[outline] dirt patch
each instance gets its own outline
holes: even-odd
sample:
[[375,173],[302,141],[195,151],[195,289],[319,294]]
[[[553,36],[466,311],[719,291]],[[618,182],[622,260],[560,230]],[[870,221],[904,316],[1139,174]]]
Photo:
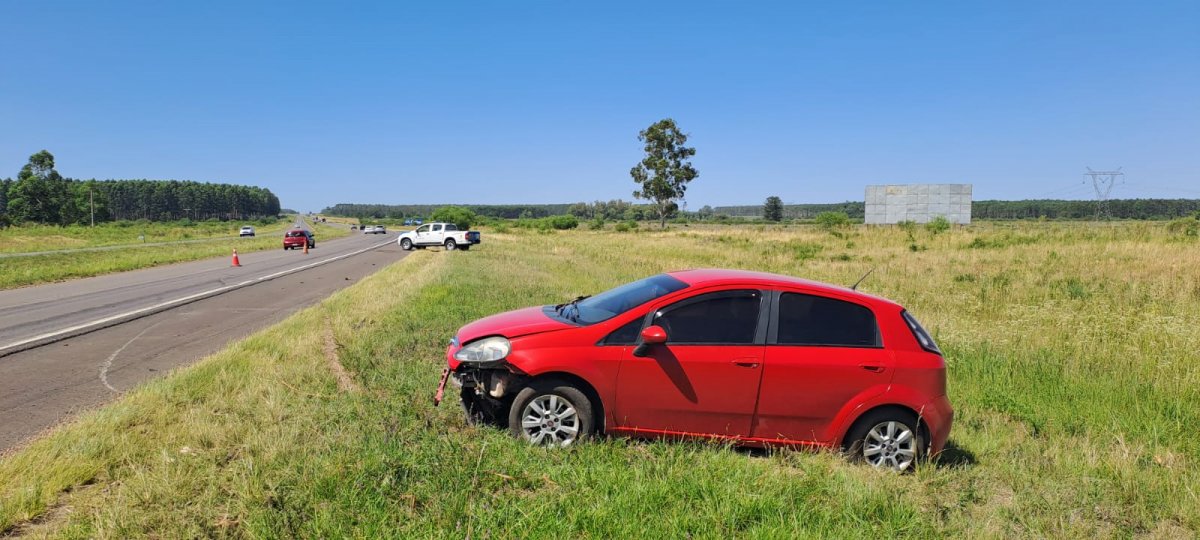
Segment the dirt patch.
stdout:
[[334,337],[332,323],[327,316],[326,320],[324,336],[324,353],[330,370],[336,379],[338,386],[340,392],[357,392],[359,389],[352,376],[339,361],[337,350],[337,344]]

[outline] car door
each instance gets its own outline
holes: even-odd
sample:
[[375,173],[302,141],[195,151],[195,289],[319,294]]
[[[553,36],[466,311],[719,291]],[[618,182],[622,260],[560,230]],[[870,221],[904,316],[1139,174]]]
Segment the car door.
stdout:
[[875,315],[869,307],[847,299],[797,291],[778,291],[771,293],[774,298],[765,354],[763,376],[753,431],[755,438],[830,442],[829,428],[833,419],[846,404],[853,400],[884,393],[894,374],[894,356],[883,347]]
[[618,374],[614,416],[618,431],[633,433],[683,433],[743,437],[749,436],[764,353],[766,311],[763,307],[763,293],[752,288],[704,293],[657,308],[648,315],[648,323],[662,327],[668,336],[666,344],[650,346],[643,357],[635,356],[633,346],[625,349]]
[[441,244],[443,241],[444,232],[443,229],[443,225],[439,223],[440,224],[433,224],[429,238],[429,243],[434,244]]
[[431,225],[422,225],[416,229],[415,234],[414,243],[419,245],[431,243],[430,234]]

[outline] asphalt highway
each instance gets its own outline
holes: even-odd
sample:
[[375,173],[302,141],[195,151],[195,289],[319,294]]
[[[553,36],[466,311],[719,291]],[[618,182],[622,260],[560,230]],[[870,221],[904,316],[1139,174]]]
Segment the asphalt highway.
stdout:
[[230,267],[230,258],[207,260],[0,292],[0,407],[0,453],[82,410],[94,407],[145,380],[178,366],[193,362],[332,294],[406,255],[394,242],[396,236],[356,234],[326,242],[316,237],[316,247],[306,255],[300,250],[278,251],[239,254],[241,267]]

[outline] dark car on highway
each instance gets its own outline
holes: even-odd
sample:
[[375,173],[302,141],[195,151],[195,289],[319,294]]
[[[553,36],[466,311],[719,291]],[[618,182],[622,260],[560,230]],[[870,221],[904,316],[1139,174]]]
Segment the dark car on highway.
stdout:
[[947,397],[945,363],[936,343],[909,312],[894,302],[847,288],[780,275],[733,270],[703,269],[663,273],[567,303],[526,308],[490,316],[461,327],[446,352],[448,364],[435,400],[439,400],[450,377],[461,389],[462,404],[470,420],[497,424],[535,445],[565,446],[597,433],[669,439],[686,438],[715,439],[752,447],[834,447],[876,467],[906,472],[921,458],[941,451],[948,438],[954,413]]
[[299,228],[289,230],[284,234],[283,245],[284,250],[302,248],[306,246],[311,249],[315,247],[314,233],[308,230]]

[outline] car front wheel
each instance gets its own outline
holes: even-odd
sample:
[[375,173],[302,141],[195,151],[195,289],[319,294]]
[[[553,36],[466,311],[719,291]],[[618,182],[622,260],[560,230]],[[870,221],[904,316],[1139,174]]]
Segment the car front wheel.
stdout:
[[906,411],[884,409],[870,413],[859,420],[847,435],[845,449],[852,460],[861,460],[876,468],[890,469],[899,472],[907,472],[913,470],[917,462],[923,458],[926,441],[916,417]]
[[518,393],[509,412],[509,428],[514,435],[534,445],[554,447],[565,447],[589,436],[593,429],[593,413],[591,401],[577,388],[558,381],[536,381]]
[[411,240],[407,238],[403,238],[400,243],[400,246],[403,250],[408,251],[412,250],[413,246]]

